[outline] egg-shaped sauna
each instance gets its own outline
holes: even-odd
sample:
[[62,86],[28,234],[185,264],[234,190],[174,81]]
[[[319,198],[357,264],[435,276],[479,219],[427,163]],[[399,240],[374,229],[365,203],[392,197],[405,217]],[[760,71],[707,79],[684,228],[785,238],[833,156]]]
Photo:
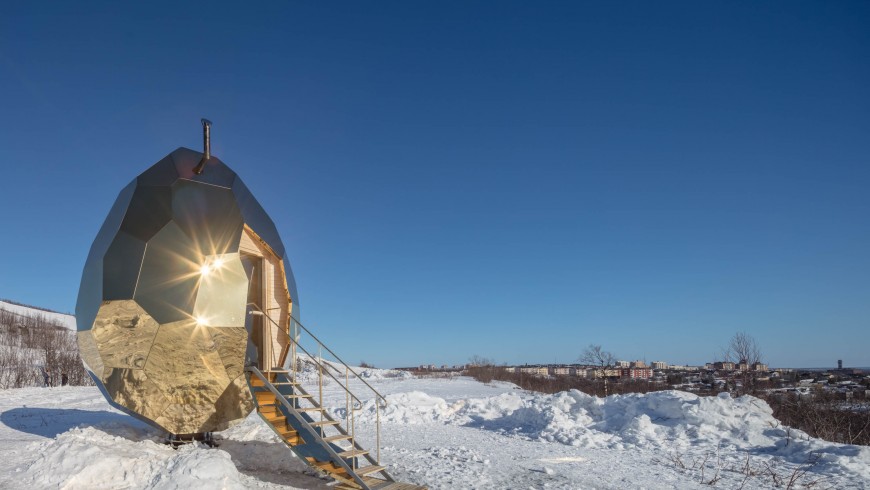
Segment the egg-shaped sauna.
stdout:
[[205,139],[204,153],[180,147],[150,167],[121,190],[90,250],[83,273],[76,308],[78,346],[88,371],[111,405],[177,436],[200,434],[224,430],[250,413],[254,406],[244,373],[246,363],[265,371],[287,363],[292,344],[291,317],[299,318],[299,304],[293,275],[274,223],[235,172],[219,159],[209,154],[208,122],[203,120]]

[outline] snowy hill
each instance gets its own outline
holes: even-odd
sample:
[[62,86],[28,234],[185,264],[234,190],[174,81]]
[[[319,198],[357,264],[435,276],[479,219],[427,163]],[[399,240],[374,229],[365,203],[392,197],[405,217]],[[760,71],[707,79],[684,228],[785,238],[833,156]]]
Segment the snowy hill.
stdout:
[[[370,369],[365,378],[389,398],[381,430],[382,458],[398,479],[430,485],[432,489],[579,488],[785,488],[791,480],[793,488],[865,488],[870,480],[870,448],[835,444],[807,437],[804,433],[780,426],[763,401],[750,397],[732,398],[726,395],[706,398],[675,391],[596,398],[574,391],[548,395],[527,393],[508,383],[484,385],[469,378],[418,378]],[[176,451],[160,443],[157,431],[110,408],[96,388],[10,389],[0,394],[0,488],[331,488],[280,444],[269,428],[255,415],[219,435],[220,447],[214,450],[193,444]],[[370,401],[357,416],[363,421],[356,429],[363,445],[374,446],[375,435]],[[343,406],[344,397],[333,384],[324,388],[332,406]]]
[[75,331],[77,327],[74,315],[55,312],[33,307],[24,306],[0,300],[0,310],[4,310],[17,315],[36,317],[41,317],[47,321],[54,322],[71,330]]

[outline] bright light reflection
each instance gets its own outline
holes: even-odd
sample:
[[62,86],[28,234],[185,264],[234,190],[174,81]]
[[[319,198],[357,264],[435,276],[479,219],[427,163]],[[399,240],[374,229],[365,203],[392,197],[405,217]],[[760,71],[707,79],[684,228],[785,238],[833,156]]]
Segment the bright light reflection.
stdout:
[[203,317],[199,316],[197,318],[196,316],[196,321],[199,326],[208,326],[207,320]]
[[220,268],[224,265],[224,260],[221,258],[216,258],[210,263],[204,263],[200,268],[200,272],[202,276],[208,276],[211,272]]

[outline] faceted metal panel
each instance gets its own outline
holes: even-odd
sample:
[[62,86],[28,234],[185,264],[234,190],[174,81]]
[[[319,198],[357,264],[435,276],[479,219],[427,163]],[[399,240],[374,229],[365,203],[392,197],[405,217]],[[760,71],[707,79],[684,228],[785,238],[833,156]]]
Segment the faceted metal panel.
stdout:
[[172,201],[173,221],[191,238],[198,249],[204,255],[210,255],[237,252],[238,250],[244,223],[233,193],[228,189],[191,181],[180,180],[172,185]]
[[150,380],[144,370],[140,369],[106,368],[101,378],[103,386],[113,402],[149,420],[154,420],[165,411],[170,401],[163,394],[155,383]]
[[87,369],[93,373],[97,373],[102,374],[104,367],[101,356],[91,330],[77,331],[77,339],[80,355]]
[[143,186],[139,185],[136,189],[130,202],[128,212],[121,226],[121,230],[143,241],[147,242],[172,219],[172,192],[170,186]]
[[227,374],[223,361],[210,334],[210,330],[221,328],[201,326],[194,321],[188,321],[161,325],[145,367],[146,374],[159,388],[170,402],[166,416],[170,416],[174,419],[173,428],[175,433],[193,433],[200,432],[205,421],[209,419],[214,411],[216,402],[232,380]]
[[202,256],[192,241],[173,220],[168,224],[149,241],[145,253],[137,287],[134,297],[145,310],[161,324],[191,319],[199,281]]
[[[291,316],[297,320],[301,321],[299,300],[298,299],[297,287],[296,283],[289,260],[285,254],[282,258],[282,265],[290,296],[292,298],[293,302],[291,306]],[[295,339],[298,335],[291,332]]]
[[249,282],[240,258],[239,243],[246,224],[282,259],[294,317],[299,317],[296,287],[283,246],[274,224],[241,180],[219,159],[211,157],[200,176],[193,173],[203,154],[181,147],[151,167],[122,190],[92,246],[84,268],[77,306],[78,344],[87,369],[107,399],[118,408],[175,434],[197,433],[222,430],[249,414],[253,407],[243,372],[246,353],[250,347],[246,309]]
[[232,188],[239,206],[244,222],[250,227],[255,230],[259,237],[263,239],[272,249],[277,257],[284,257],[285,251],[276,228],[273,222],[265,212],[260,204],[238,176],[234,182]]
[[242,375],[244,371],[244,362],[248,337],[248,333],[245,327],[239,327],[231,328],[226,327],[210,329],[210,333],[221,359],[228,377],[232,378],[236,378]]
[[113,368],[120,368],[143,369],[155,336],[160,325],[133,300],[122,300],[120,301],[108,301],[101,307],[91,332],[104,367]]
[[211,157],[205,166],[202,173],[198,175],[192,172],[202,158],[202,153],[183,148],[179,148],[171,154],[176,166],[176,168],[181,179],[190,180],[221,187],[231,188],[237,175],[225,165],[217,157]]
[[243,325],[245,314],[248,290],[248,279],[241,262],[240,253],[216,255],[206,257],[205,262],[201,269],[200,285],[193,311],[193,316],[201,325],[210,326],[225,326],[229,327]]
[[103,300],[113,300],[131,298],[134,293],[138,279],[146,243],[121,231],[117,235],[104,256],[103,265]]
[[[167,187],[177,180],[179,176],[172,154],[165,157],[137,177],[136,181],[139,187],[146,187],[150,186],[159,187]],[[190,151],[182,148],[175,151],[183,150]]]
[[83,330],[90,329],[103,297],[102,287],[103,283],[102,276],[103,258],[111,243],[116,235],[136,186],[135,180],[122,189],[120,193],[104,222],[93,243],[84,269],[76,307],[77,330]]

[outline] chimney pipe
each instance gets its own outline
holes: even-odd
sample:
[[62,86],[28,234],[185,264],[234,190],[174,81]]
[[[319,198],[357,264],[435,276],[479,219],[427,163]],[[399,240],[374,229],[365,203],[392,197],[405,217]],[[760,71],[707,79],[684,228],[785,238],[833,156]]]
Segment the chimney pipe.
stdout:
[[206,162],[211,158],[210,149],[210,131],[211,121],[210,121],[202,117],[201,121],[203,128],[203,144],[204,148],[203,152],[203,156],[201,160],[193,170],[195,174],[199,175],[203,172]]

